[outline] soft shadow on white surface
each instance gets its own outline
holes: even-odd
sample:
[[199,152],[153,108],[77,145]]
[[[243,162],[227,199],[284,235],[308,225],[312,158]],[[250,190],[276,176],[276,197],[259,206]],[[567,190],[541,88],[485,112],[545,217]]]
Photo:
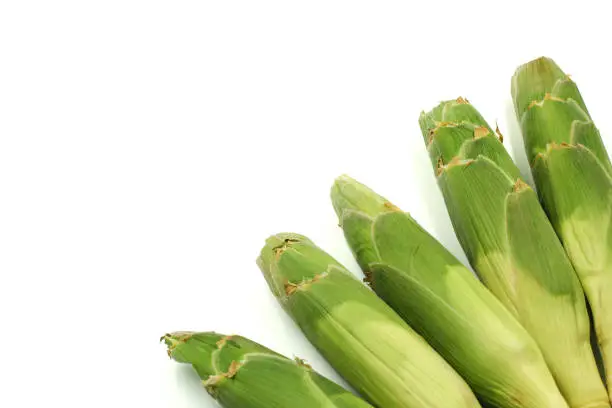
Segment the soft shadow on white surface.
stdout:
[[203,386],[202,381],[194,370],[190,365],[176,363],[177,367],[173,371],[176,382],[176,387],[181,393],[186,405],[181,405],[187,408],[211,408],[220,407],[220,405],[208,394]]
[[521,132],[520,125],[516,116],[512,101],[510,98],[505,105],[505,115],[506,131],[500,129],[500,130],[504,136],[504,145],[511,155],[521,174],[525,181],[531,185],[535,190],[535,186],[531,172],[529,163],[525,149]]
[[[423,202],[423,208],[418,208],[422,211],[412,211],[408,210],[418,223],[437,239],[466,266],[470,267],[464,252],[457,238],[447,211],[443,196],[438,186],[435,174],[424,143],[422,143],[422,149],[417,149],[406,152],[407,156],[408,172],[406,176],[411,178],[414,182],[414,195],[413,200],[418,200]],[[411,137],[421,137],[419,133]]]

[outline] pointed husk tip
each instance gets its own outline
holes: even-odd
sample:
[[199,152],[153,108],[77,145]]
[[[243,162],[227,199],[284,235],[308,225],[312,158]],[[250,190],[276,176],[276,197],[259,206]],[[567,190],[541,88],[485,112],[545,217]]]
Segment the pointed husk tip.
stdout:
[[440,102],[434,107],[428,111],[422,111],[419,117],[419,125],[421,129],[422,135],[426,144],[429,144],[431,137],[431,132],[437,127],[439,123],[443,121],[443,113],[446,106],[450,104],[454,104],[458,103],[469,102],[464,97],[459,97],[455,99],[445,100]]
[[[312,278],[315,273],[311,270],[312,266],[304,263],[309,259],[301,253],[310,251],[317,246],[310,239],[303,235],[290,232],[283,232],[268,237],[257,259],[257,263],[267,282],[274,295],[281,300],[285,299],[287,294],[286,288],[290,283],[304,279]],[[302,267],[296,269],[296,265],[301,265]]]
[[340,221],[342,221],[344,214],[348,211],[359,211],[373,217],[395,208],[387,199],[379,195],[365,185],[347,175],[343,175],[336,178],[331,190],[331,198],[333,207]]
[[202,332],[179,331],[168,333],[161,337],[161,341],[165,343],[167,347],[167,353],[169,357],[178,362],[191,364],[194,366],[208,367],[211,354],[216,348],[216,343],[220,340],[225,337],[225,335],[213,332]]
[[[465,117],[476,116],[480,121],[480,114],[472,106],[469,100],[465,97],[459,96],[458,98],[442,101],[428,112],[422,111],[419,118],[419,123],[426,146],[431,142],[433,134],[438,127],[452,125],[456,125],[464,121],[462,120],[457,120],[457,115],[453,114],[453,111],[466,112],[466,108],[471,114]],[[466,115],[462,114],[459,117]]]
[[546,57],[540,57],[519,66],[516,70],[512,78],[512,83],[511,92],[515,107],[516,113],[519,118],[531,107],[534,101],[543,100],[547,94],[551,93],[557,81],[568,78],[567,74],[561,69],[553,59]]

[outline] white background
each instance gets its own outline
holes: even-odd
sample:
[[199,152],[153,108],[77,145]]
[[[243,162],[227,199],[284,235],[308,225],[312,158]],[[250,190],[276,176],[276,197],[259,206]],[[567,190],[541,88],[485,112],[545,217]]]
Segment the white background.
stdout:
[[288,230],[306,234],[358,274],[338,226],[327,194],[334,178],[345,172],[361,180],[409,212],[465,262],[454,235],[428,161],[417,123],[418,114],[441,100],[465,95],[493,124],[498,121],[508,147],[524,172],[528,171],[510,99],[510,78],[516,66],[543,54],[551,56],[578,82],[589,108],[608,145],[612,145],[610,25],[606,2],[518,1],[241,1],[11,1],[0,3],[0,407],[32,407],[59,404],[64,407],[157,407],[190,408],[215,406],[189,368],[170,361],[158,339],[167,330],[211,330],[245,335],[285,354],[303,357],[322,373],[338,379],[275,302],[253,260],[268,234]]

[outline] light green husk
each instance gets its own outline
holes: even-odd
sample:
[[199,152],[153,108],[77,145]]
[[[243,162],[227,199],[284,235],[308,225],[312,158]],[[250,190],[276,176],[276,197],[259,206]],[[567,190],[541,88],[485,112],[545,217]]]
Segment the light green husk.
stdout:
[[332,202],[348,243],[374,291],[388,304],[462,375],[482,402],[498,408],[556,408],[567,407],[536,343],[510,312],[479,282],[477,278],[410,216],[364,185],[347,176],[337,178],[331,191]]
[[179,362],[191,364],[202,380],[206,390],[225,408],[236,408],[373,408],[369,404],[314,371],[306,364],[298,359],[294,361],[272,351],[259,344],[240,336],[227,336],[211,332],[178,332],[164,335],[162,339],[167,344],[169,356]]
[[465,382],[434,350],[379,298],[332,257],[316,246],[306,236],[290,233],[282,233],[269,238],[261,252],[258,263],[272,291],[284,308],[308,338],[344,378],[375,406],[388,408],[437,408],[478,407],[479,403]]
[[536,194],[520,177],[519,172],[499,140],[501,136],[490,127],[466,99],[459,99],[442,103],[430,112],[421,114],[420,124],[440,187],[455,230],[471,264],[484,283],[517,318],[537,342],[562,394],[572,408],[609,408],[608,397],[598,372],[590,343],[589,320],[585,299],[577,276],[539,202]]
[[576,84],[550,58],[539,58],[518,68],[512,80],[512,94],[517,115],[520,121],[525,145],[540,199],[581,281],[592,311],[597,340],[607,373],[609,393],[612,397],[612,315],[612,165],[599,133],[589,114]]

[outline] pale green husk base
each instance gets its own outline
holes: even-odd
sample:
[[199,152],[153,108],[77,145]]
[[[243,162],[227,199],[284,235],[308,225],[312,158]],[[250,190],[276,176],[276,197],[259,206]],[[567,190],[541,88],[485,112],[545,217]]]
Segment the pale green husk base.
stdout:
[[490,127],[467,100],[461,98],[441,104],[429,113],[421,115],[420,124],[454,228],[471,264],[484,283],[517,318],[537,342],[562,393],[572,408],[609,407],[608,397],[598,373],[589,340],[589,321],[582,288],[560,242],[540,205],[535,192],[521,180],[519,172],[500,142],[501,136]]
[[465,382],[433,349],[381,300],[339,263],[304,236],[291,233],[284,233],[270,237],[262,250],[258,263],[272,290],[285,309],[312,343],[347,381],[375,406],[382,407],[414,408],[421,407],[443,408],[478,407],[479,403]]
[[554,408],[567,407],[536,343],[510,312],[480,283],[474,275],[416,222],[413,218],[367,187],[347,176],[336,179],[331,193],[332,201],[348,243],[367,277],[371,287],[384,300],[413,328],[420,334],[463,376],[482,402],[498,408]]
[[[612,376],[612,166],[600,135],[589,114],[582,97],[574,82],[550,58],[539,58],[518,68],[512,80],[512,92],[517,115],[521,123],[522,133],[541,201],[578,274],[591,307],[597,339],[608,377]],[[612,398],[612,381],[608,380],[609,393]]]

